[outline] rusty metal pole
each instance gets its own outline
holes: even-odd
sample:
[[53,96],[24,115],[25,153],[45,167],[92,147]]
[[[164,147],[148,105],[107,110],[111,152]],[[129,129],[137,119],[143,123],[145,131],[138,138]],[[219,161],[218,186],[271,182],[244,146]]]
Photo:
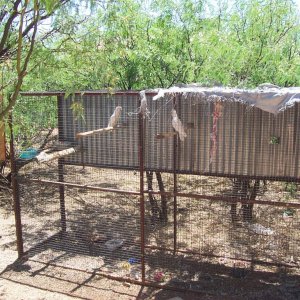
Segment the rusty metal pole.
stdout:
[[141,246],[141,256],[142,278],[142,283],[146,282],[145,281],[145,215],[144,182],[144,121],[142,113],[139,113],[139,160],[140,182],[140,224]]
[[[178,135],[176,134],[173,139],[173,220],[174,224],[173,231],[173,253],[175,256],[177,249],[177,155],[178,139]],[[173,101],[173,107],[175,110],[176,104],[176,98],[174,98]]]
[[12,127],[13,120],[12,113],[10,113],[9,118],[10,140],[10,150],[11,172],[11,181],[13,192],[13,200],[14,208],[15,220],[16,232],[17,244],[18,258],[22,257],[24,253],[23,241],[22,228],[21,214],[20,199],[19,184],[18,179],[17,177],[18,173],[15,156],[14,146],[13,125]]
[[[0,120],[0,163],[6,161],[6,148],[5,133],[5,129],[4,122],[1,122]],[[3,107],[3,97],[4,96],[0,95],[0,111],[2,111]]]
[[[66,222],[65,201],[65,186],[62,184],[60,186],[59,184],[60,205],[60,209],[61,221],[60,219],[61,227],[61,231],[62,233],[66,232]],[[59,142],[64,140],[63,124],[63,115],[61,103],[62,99],[62,96],[57,96],[58,119],[58,138]],[[60,158],[59,160],[58,158],[58,181],[62,183],[65,182],[64,181],[64,158]]]

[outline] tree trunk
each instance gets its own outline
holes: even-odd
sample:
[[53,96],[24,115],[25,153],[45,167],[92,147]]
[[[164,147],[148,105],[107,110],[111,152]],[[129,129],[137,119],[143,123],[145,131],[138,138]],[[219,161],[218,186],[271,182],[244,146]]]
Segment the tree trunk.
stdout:
[[[233,184],[232,192],[232,196],[241,200],[242,204],[242,218],[243,222],[251,222],[253,219],[253,208],[254,204],[252,203],[247,204],[248,201],[254,201],[256,197],[259,190],[260,185],[260,181],[256,179],[252,187],[251,184],[252,183],[250,179],[234,179]],[[237,203],[233,203],[232,205],[231,203],[231,212],[230,210],[232,222],[235,225],[238,219],[237,210]]]
[[[231,206],[231,212],[230,210],[231,215],[231,219],[233,224],[236,224],[238,220],[237,211],[237,203],[232,203]],[[240,187],[240,179],[234,179],[233,183],[232,196],[232,197],[236,197],[238,194]]]
[[[160,218],[161,214],[161,212],[158,206],[157,201],[154,195],[150,193],[149,194],[149,198],[151,209],[151,222],[155,224]],[[153,191],[153,172],[151,171],[146,171],[146,172],[148,191]]]
[[[244,204],[243,206],[242,204],[243,217],[243,221],[246,222],[251,222],[253,219],[253,208],[254,204]],[[254,201],[257,195],[260,185],[260,181],[258,180],[256,180],[253,187],[252,186],[251,191],[249,197],[247,197],[250,201]],[[248,188],[250,188],[250,186],[248,183]]]
[[164,185],[161,174],[160,172],[156,172],[156,176],[160,192],[162,193],[161,196],[161,220],[165,225],[167,222],[167,198],[165,194],[163,193],[165,192]]

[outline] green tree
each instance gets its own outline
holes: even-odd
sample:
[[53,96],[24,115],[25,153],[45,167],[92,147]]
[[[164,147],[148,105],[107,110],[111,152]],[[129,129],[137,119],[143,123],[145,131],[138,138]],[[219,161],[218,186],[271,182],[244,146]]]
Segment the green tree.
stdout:
[[1,0],[0,5],[1,9],[0,14],[0,31],[1,35],[0,42],[0,54],[1,76],[1,93],[7,92],[8,95],[7,102],[0,113],[0,121],[11,110],[15,103],[24,80],[25,76],[27,75],[29,62],[33,52],[38,34],[38,28],[45,20],[49,18],[58,7],[65,4],[68,0],[36,0],[32,1],[26,0],[19,0],[7,1]]
[[220,83],[231,86],[253,87],[263,82],[270,82],[283,86],[299,85],[299,14],[295,11],[292,0],[240,0],[228,5],[227,1],[220,1],[215,6],[208,1],[187,0],[157,1],[119,0],[96,2],[89,18],[69,15],[56,19],[57,34],[37,43],[30,64],[32,70],[24,83],[26,90],[42,89],[47,90],[55,89],[71,91],[77,90],[110,88],[135,89],[158,87],[166,87],[179,83],[199,82],[206,84]]
[[[283,86],[289,86],[299,84],[299,14],[296,12],[294,3],[289,0],[256,0],[254,1],[236,1],[232,12],[229,16],[228,22],[225,23],[224,36],[217,49],[219,56],[219,62],[226,67],[222,70],[224,78],[233,85],[250,86],[256,86],[263,82],[269,82]],[[217,72],[217,66],[212,65],[214,72]],[[227,75],[224,73],[227,68]],[[217,56],[217,52],[212,54]],[[209,74],[212,70],[208,69]]]

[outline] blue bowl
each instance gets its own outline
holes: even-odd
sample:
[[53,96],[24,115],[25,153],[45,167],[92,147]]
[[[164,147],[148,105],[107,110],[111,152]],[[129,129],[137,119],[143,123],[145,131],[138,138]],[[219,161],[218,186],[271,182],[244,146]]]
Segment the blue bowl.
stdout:
[[32,148],[29,148],[25,150],[20,152],[19,158],[22,159],[27,160],[32,159],[37,156],[38,152],[36,149]]
[[138,262],[139,261],[135,258],[129,258],[128,261],[130,264],[134,264]]

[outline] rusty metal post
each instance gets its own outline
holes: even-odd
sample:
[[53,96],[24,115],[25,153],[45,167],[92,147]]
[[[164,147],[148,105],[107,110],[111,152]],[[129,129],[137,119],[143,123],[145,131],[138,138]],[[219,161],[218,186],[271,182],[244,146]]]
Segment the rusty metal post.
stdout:
[[[65,201],[65,186],[63,185],[59,185],[60,205],[60,209],[61,221],[60,219],[61,227],[61,231],[64,232],[66,231],[66,222]],[[64,140],[63,124],[63,115],[61,103],[62,99],[62,96],[57,96],[58,119],[58,138],[59,142]],[[64,158],[59,158],[58,161],[58,181],[60,182],[64,182]]]
[[[176,134],[173,139],[173,220],[174,224],[173,231],[173,253],[175,256],[175,254],[177,250],[177,159],[178,135]],[[174,110],[176,107],[176,98],[174,98],[173,100],[173,104]]]
[[139,113],[139,146],[139,160],[140,182],[140,224],[141,246],[141,257],[142,277],[142,283],[146,282],[145,281],[145,215],[144,182],[144,119],[142,113]]
[[20,199],[19,183],[17,178],[18,172],[17,168],[14,147],[13,125],[12,127],[13,120],[12,113],[10,113],[9,117],[10,139],[10,149],[11,171],[11,181],[13,192],[13,200],[14,208],[15,220],[16,232],[17,244],[18,258],[22,257],[24,253],[23,241],[22,228],[21,214]]
[[[5,162],[6,158],[6,148],[5,133],[5,129],[4,122],[0,121],[0,163],[3,162]],[[3,98],[1,94],[0,96],[0,109],[2,112],[3,104]]]

